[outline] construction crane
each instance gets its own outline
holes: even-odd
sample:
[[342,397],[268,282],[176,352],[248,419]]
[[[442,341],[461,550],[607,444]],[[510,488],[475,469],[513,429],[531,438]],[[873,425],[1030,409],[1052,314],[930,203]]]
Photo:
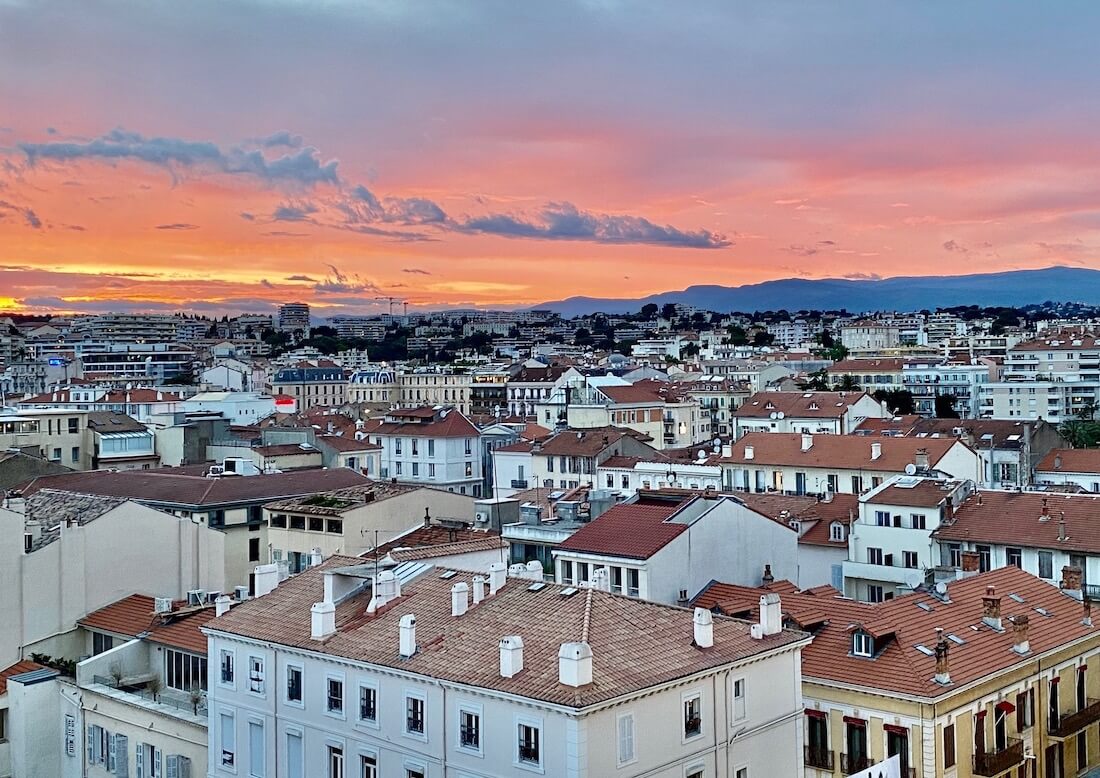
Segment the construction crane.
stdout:
[[379,296],[372,299],[380,301],[388,301],[389,307],[389,314],[393,316],[393,306],[395,302],[403,304],[403,312],[406,317],[407,315],[408,305],[408,301],[403,299],[390,296]]

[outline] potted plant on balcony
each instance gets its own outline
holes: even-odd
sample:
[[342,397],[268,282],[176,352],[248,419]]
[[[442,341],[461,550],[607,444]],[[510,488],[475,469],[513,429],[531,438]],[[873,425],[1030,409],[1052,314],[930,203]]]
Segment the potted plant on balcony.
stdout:
[[146,688],[150,693],[154,702],[159,701],[159,695],[163,687],[162,682],[159,676],[154,675],[146,684]]

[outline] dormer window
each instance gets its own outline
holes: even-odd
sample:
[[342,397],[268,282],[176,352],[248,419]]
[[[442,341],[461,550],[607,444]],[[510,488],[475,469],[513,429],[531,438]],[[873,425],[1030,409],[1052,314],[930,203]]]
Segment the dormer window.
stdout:
[[811,402],[808,407],[809,409],[814,411],[819,410],[819,405],[815,402]]
[[846,529],[843,523],[839,522],[833,522],[830,527],[830,540],[834,542],[846,542]]
[[873,656],[874,642],[871,635],[861,630],[858,630],[853,633],[852,646],[852,651],[853,655],[861,657],[869,657]]

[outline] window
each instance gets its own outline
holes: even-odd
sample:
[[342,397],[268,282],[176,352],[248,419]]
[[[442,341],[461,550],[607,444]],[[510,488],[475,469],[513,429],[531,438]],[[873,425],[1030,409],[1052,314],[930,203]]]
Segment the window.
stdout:
[[910,516],[911,522],[911,526],[913,529],[926,530],[926,518],[924,514],[919,514],[915,513]]
[[62,457],[62,449],[59,447],[55,447],[52,454],[51,459],[56,461],[60,461]]
[[300,516],[292,516],[290,519],[290,529],[295,530],[305,530],[305,518]]
[[876,526],[885,527],[890,527],[890,513],[887,511],[876,511],[875,514]]
[[480,715],[476,712],[472,710],[460,709],[459,714],[459,744],[461,748],[469,749],[479,751],[481,747],[480,740]]
[[412,462],[412,470],[411,475],[415,477],[419,475],[419,462]]
[[189,692],[195,689],[207,690],[207,661],[205,657],[169,649],[165,651],[166,673],[166,686],[182,691]]
[[324,519],[313,517],[308,518],[308,530],[314,532],[323,532],[324,528]]
[[843,542],[846,540],[845,535],[845,528],[843,524],[839,522],[833,522],[830,527],[830,540],[834,542]]
[[377,689],[371,686],[361,685],[359,688],[359,711],[358,716],[360,721],[367,722],[377,722]]
[[303,778],[304,774],[304,761],[302,735],[297,732],[288,732],[287,737],[287,778]]
[[1014,566],[1018,568],[1022,568],[1022,548],[1008,547],[1006,550],[1006,561],[1008,566]]
[[853,635],[853,654],[856,656],[869,657],[873,655],[873,639],[870,634],[862,631],[856,631]]
[[277,528],[287,528],[287,516],[280,514],[271,516],[270,521],[270,526]]
[[286,670],[287,674],[287,685],[286,698],[288,702],[302,703],[302,690],[303,670],[300,666],[288,665]]
[[406,778],[425,778],[425,774],[424,769],[418,768],[406,768],[405,773]]
[[744,678],[739,678],[733,680],[733,717],[736,722],[745,719],[747,714],[746,707],[746,698],[745,694],[746,682]]
[[412,734],[423,735],[425,730],[424,714],[425,702],[421,697],[406,696],[406,732]]
[[464,440],[465,445],[464,446],[464,452],[466,455],[470,455],[472,451],[472,440],[468,438]]
[[1017,729],[1020,733],[1034,725],[1034,704],[1035,700],[1034,689],[1033,688],[1021,693],[1016,696],[1016,707]]
[[249,775],[253,778],[265,778],[265,761],[266,751],[263,724],[259,722],[249,721]]
[[918,556],[916,551],[903,551],[903,563],[905,568],[914,569],[918,567]]
[[344,756],[342,747],[332,746],[327,746],[328,757],[327,761],[328,765],[328,778],[344,778]]
[[736,770],[735,774],[735,778],[748,778],[749,773],[747,767],[741,767]]
[[222,713],[220,717],[221,727],[221,766],[233,767],[235,763],[235,723],[233,715],[229,713]]
[[632,568],[627,568],[627,595],[634,597],[640,597],[640,571]]
[[399,461],[395,463],[395,471],[397,475],[402,475],[402,462]]
[[698,694],[685,699],[683,703],[684,713],[684,737],[686,739],[698,736],[702,734],[701,710],[701,698]]
[[991,547],[987,545],[977,545],[975,548],[979,556],[979,572],[988,572],[991,568]]
[[622,766],[631,763],[636,760],[635,743],[635,729],[633,713],[619,714],[617,721],[618,743],[618,765]]
[[427,444],[427,455],[430,457],[435,455],[435,439],[428,439]]
[[399,456],[402,454],[402,438],[394,438],[394,446],[395,454]]
[[435,463],[428,463],[428,477],[433,479],[436,475],[436,468]]
[[264,694],[264,661],[262,657],[250,656],[249,661],[249,690],[254,693],[260,694]]
[[75,463],[80,461],[80,449],[77,445],[71,448],[71,461]]
[[869,584],[867,587],[867,601],[873,603],[883,602],[885,598],[884,595],[884,590],[881,585],[873,584]]
[[79,432],[79,420],[76,418],[68,418],[68,430],[69,434],[75,434]]
[[97,655],[113,648],[113,637],[109,635],[96,632],[92,634],[93,642],[93,655]]
[[248,558],[250,562],[258,562],[260,559],[260,538],[249,538],[248,545]]
[[414,456],[418,455],[418,441],[415,437],[410,439],[411,449],[411,454]]
[[471,477],[473,469],[473,464],[470,460],[465,463],[465,477]]
[[869,547],[866,549],[867,553],[867,560],[869,564],[876,565],[883,565],[883,559],[884,557],[882,548],[873,547]]
[[537,765],[541,763],[540,732],[539,727],[521,721],[518,725],[518,745],[517,758],[520,763],[532,764]]
[[1053,580],[1053,553],[1049,551],[1038,551],[1038,574],[1041,579]]
[[232,651],[222,649],[220,652],[220,682],[231,686],[234,682],[234,655]]
[[330,713],[337,714],[342,716],[344,711],[344,681],[338,678],[328,677],[327,682],[326,711]]
[[377,778],[378,774],[378,769],[377,756],[360,755],[360,771],[359,778]]

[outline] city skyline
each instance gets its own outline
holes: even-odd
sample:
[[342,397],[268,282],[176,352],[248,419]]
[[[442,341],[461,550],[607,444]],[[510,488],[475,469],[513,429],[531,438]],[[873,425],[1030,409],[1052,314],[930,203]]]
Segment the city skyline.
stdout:
[[280,301],[303,300],[320,316],[386,311],[388,295],[431,307],[528,305],[578,294],[632,298],[698,283],[737,285],[772,279],[960,274],[1063,265],[1098,267],[1100,195],[1089,182],[1098,144],[1088,131],[1097,113],[1089,31],[1097,12],[1086,4],[867,5],[855,19],[812,3],[666,6],[591,2],[517,8],[507,3],[362,4],[281,2],[165,4],[38,2],[0,1],[0,104],[12,108],[0,121],[0,308],[15,311],[268,311]]

